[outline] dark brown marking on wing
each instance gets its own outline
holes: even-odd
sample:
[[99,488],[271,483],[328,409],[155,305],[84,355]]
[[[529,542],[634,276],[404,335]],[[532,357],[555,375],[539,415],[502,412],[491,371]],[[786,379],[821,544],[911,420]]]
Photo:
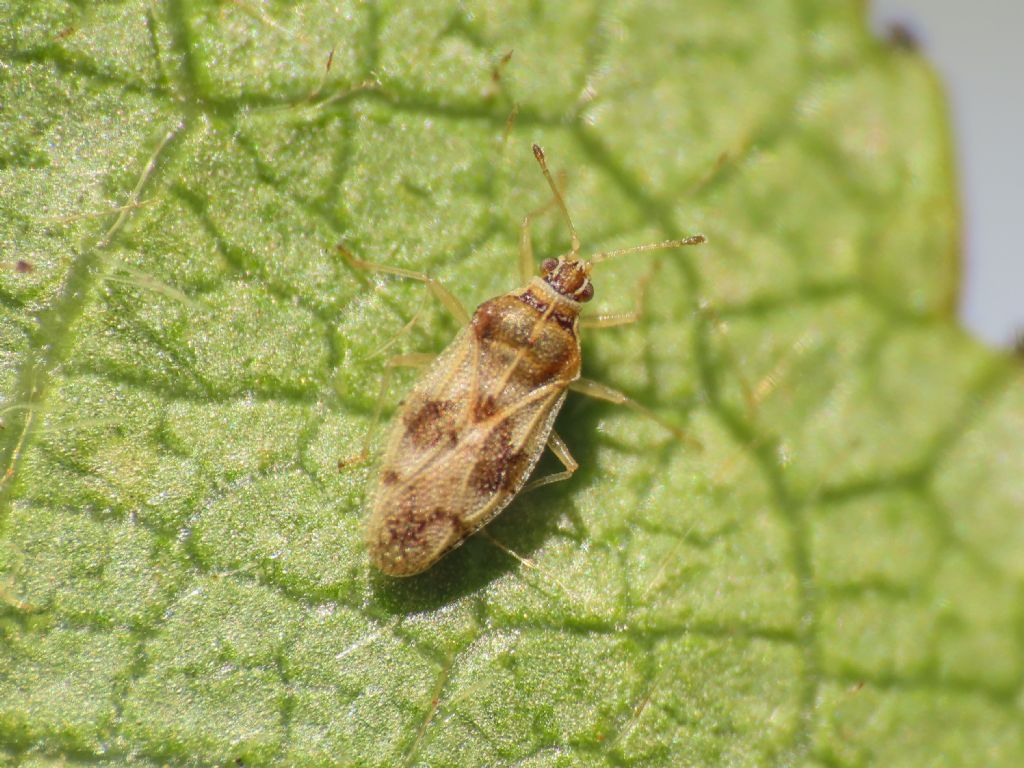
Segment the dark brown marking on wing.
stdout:
[[469,476],[469,484],[477,491],[490,495],[502,490],[509,491],[517,484],[530,459],[524,452],[515,450],[512,444],[512,429],[509,421],[502,421],[490,433],[485,440],[481,449],[480,455]]
[[399,479],[398,473],[391,469],[385,470],[381,473],[381,482],[385,485],[393,485],[397,483]]
[[453,529],[459,528],[457,518],[449,511],[441,507],[437,507],[423,514],[416,510],[409,511],[403,502],[400,506],[401,512],[397,515],[389,517],[386,527],[389,542],[396,545],[403,551],[408,551],[421,546],[427,541],[427,532],[432,531],[436,536],[438,524],[449,523]]
[[446,423],[455,411],[457,406],[452,400],[427,400],[418,408],[405,415],[404,420],[406,428],[413,442],[417,447],[424,448],[436,446],[445,438],[453,445],[458,441],[458,433],[446,427]]
[[473,417],[476,422],[485,421],[494,415],[498,409],[497,399],[491,394],[486,394],[476,399],[473,408]]
[[409,576],[424,570],[449,548],[464,538],[467,532],[456,514],[452,511],[441,506],[424,509],[421,495],[415,487],[408,487],[396,498],[394,507],[373,520],[368,530],[370,555],[375,564],[384,572],[396,576]]

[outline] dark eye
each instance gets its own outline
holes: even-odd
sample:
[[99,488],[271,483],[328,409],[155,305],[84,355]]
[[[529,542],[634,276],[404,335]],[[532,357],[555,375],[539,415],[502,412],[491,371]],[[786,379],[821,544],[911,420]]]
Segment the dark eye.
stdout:
[[594,295],[594,289],[593,284],[588,282],[578,293],[575,298],[580,302],[586,302],[592,299]]
[[557,266],[557,260],[553,258],[548,258],[543,260],[541,264],[541,270],[542,274],[547,274],[553,271]]

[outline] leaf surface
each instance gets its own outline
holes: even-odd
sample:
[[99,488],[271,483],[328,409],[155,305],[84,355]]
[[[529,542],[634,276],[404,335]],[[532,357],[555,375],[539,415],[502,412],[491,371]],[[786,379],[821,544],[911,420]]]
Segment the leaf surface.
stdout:
[[[371,3],[16,2],[0,1],[0,472],[0,764],[353,766],[1020,765],[1024,544],[1024,392],[1019,364],[972,341],[955,324],[958,225],[943,97],[921,58],[870,37],[858,2]],[[487,530],[537,567],[525,566],[479,535],[421,577],[393,582],[368,569],[361,529],[372,469],[346,466],[370,427],[387,354],[442,349],[456,327],[415,283],[352,272],[332,248],[340,240],[365,258],[431,273],[471,306],[517,285],[518,221],[548,197],[528,147],[545,146],[587,249],[607,249],[704,231],[709,246],[606,263],[595,271],[597,311],[626,311],[644,294],[642,322],[586,336],[585,374],[618,387],[700,439],[699,451],[630,411],[571,397],[557,425],[582,466],[571,481],[522,496]],[[566,249],[565,226],[551,213],[533,228],[539,257]],[[411,379],[400,374],[384,394],[391,415]]]

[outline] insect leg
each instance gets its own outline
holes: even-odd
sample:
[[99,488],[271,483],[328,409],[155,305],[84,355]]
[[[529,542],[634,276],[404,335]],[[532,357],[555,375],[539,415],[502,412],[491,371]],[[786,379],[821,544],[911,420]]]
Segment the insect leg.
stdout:
[[[558,204],[554,197],[546,203],[530,212],[524,217],[520,227],[519,260],[519,267],[521,282],[525,284],[531,279],[535,272],[534,254],[532,245],[531,232],[532,222]],[[558,184],[564,188],[566,181],[563,174],[559,174]]]
[[393,375],[394,370],[401,367],[421,368],[428,365],[436,356],[429,353],[409,353],[402,355],[397,355],[390,358],[385,362],[385,371],[381,380],[381,384],[370,428],[368,429],[361,455],[369,456],[369,444],[380,421],[384,399]]
[[392,369],[402,367],[410,367],[417,368],[426,366],[437,356],[431,353],[409,353],[402,355],[397,355],[390,358],[385,364],[385,368]]
[[641,315],[637,310],[632,312],[618,313],[597,315],[590,318],[585,318],[580,320],[580,327],[587,329],[597,329],[615,327],[631,324],[636,322],[640,319]]
[[461,325],[468,325],[470,321],[470,315],[460,301],[440,282],[426,274],[402,268],[379,264],[358,259],[346,248],[339,243],[336,248],[348,264],[355,269],[394,275],[411,279],[424,283],[431,292]]
[[553,473],[532,481],[523,488],[523,493],[544,486],[569,479],[578,468],[578,464],[571,454],[566,443],[553,429],[548,438],[547,446],[565,467],[564,471]]
[[544,208],[540,208],[526,215],[523,220],[520,229],[519,258],[519,269],[521,282],[524,284],[528,283],[532,276],[534,271],[534,257],[531,236],[531,227],[532,219],[538,215]]
[[385,372],[381,380],[381,384],[378,394],[371,423],[367,431],[362,448],[356,455],[339,461],[339,468],[342,469],[365,462],[370,457],[370,446],[380,421],[385,396],[395,369],[401,367],[422,367],[428,365],[436,356],[429,353],[410,353],[391,357],[385,364]]
[[537,570],[553,581],[565,594],[578,603],[578,601],[572,591],[562,582],[553,575],[542,568],[534,561],[517,553],[513,550],[492,536],[486,529],[482,529],[477,534],[488,541],[499,549],[513,558],[527,568]]
[[647,287],[654,273],[648,273],[646,277],[638,282],[636,292],[635,309],[628,312],[597,315],[589,318],[581,318],[580,323],[581,327],[587,329],[595,329],[615,327],[634,323],[640,320],[643,316],[646,303],[646,293]]
[[421,315],[430,296],[429,294],[424,296],[424,300],[410,319],[395,335],[374,352],[369,355],[364,359],[368,360],[373,359],[383,355],[389,349],[401,340],[401,338],[411,331],[419,320]]
[[657,414],[616,389],[592,380],[584,378],[580,378],[570,384],[569,389],[587,396],[625,406],[657,422],[682,440],[700,449],[701,444],[694,438],[679,428],[663,419]]

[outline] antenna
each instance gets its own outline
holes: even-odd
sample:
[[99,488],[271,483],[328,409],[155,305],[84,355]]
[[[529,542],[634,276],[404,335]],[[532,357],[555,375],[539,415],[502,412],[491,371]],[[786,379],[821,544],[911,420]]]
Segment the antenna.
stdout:
[[685,246],[701,244],[707,242],[707,238],[701,234],[681,239],[676,239],[601,252],[592,255],[589,260],[591,264],[598,263],[616,257],[632,253],[654,250],[668,249]]
[[570,231],[572,244],[571,253],[574,256],[579,253],[580,247],[580,241],[563,198],[547,166],[545,156],[543,151],[539,145],[535,144],[532,146],[533,152],[550,187],[553,193],[555,200],[563,214]]

